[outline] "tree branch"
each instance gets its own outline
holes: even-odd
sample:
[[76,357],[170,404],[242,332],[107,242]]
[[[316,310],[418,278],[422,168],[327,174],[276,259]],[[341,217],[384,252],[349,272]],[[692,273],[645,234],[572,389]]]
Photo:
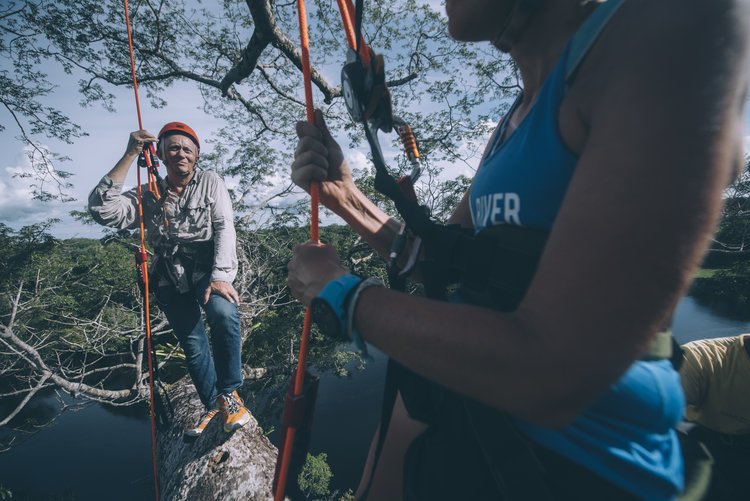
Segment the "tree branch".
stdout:
[[42,377],[34,388],[28,391],[27,395],[24,398],[16,407],[16,408],[1,421],[0,422],[0,427],[4,426],[12,420],[26,405],[35,394],[40,390],[45,387],[45,383],[50,376],[50,374],[47,374],[42,376]]
[[[227,95],[232,84],[238,84],[244,79],[251,75],[255,68],[262,53],[270,43],[285,55],[287,59],[300,70],[302,69],[301,57],[296,47],[278,26],[272,8],[270,0],[245,0],[255,23],[255,28],[250,40],[245,48],[241,59],[222,79],[220,87],[223,93]],[[317,69],[313,67],[311,72],[312,80],[324,96],[324,101],[329,105],[333,98],[341,95],[341,90],[331,86]]]

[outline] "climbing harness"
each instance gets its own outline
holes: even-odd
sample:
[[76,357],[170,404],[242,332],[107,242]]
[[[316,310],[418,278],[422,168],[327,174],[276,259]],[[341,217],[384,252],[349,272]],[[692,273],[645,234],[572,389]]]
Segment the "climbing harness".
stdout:
[[[137,273],[143,292],[146,339],[148,357],[150,410],[153,472],[155,489],[155,500],[159,501],[159,492],[158,471],[156,455],[156,392],[154,383],[155,367],[151,331],[149,289],[148,258],[145,242],[145,234],[143,210],[143,198],[141,180],[141,168],[147,169],[149,191],[159,200],[159,194],[158,165],[153,144],[148,144],[139,155],[137,173],[137,188],[140,246],[135,256]],[[138,93],[133,44],[127,0],[123,0],[125,20],[127,31],[131,69],[139,129],[143,129]]]

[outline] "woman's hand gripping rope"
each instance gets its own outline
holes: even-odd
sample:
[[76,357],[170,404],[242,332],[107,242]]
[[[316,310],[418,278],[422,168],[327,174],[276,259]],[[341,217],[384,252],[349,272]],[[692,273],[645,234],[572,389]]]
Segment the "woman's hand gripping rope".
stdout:
[[309,242],[295,246],[293,256],[288,265],[288,285],[293,296],[307,306],[318,295],[328,282],[348,273],[346,269],[341,265],[340,259],[334,247],[323,244]]
[[311,182],[319,182],[319,188],[320,202],[328,208],[335,211],[337,207],[341,207],[356,189],[350,170],[344,159],[341,148],[332,137],[327,127],[321,110],[314,110],[315,125],[301,121],[296,124],[296,129],[299,140],[296,150],[291,175],[292,181],[309,193]]

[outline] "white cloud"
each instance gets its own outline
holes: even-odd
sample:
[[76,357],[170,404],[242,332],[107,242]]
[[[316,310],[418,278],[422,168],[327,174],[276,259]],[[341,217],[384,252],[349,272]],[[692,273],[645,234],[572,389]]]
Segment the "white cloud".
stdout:
[[0,221],[13,227],[17,227],[39,221],[48,217],[59,217],[59,204],[55,202],[42,202],[33,199],[33,191],[32,184],[36,179],[32,177],[25,177],[30,174],[34,176],[27,160],[22,165],[5,167],[0,170]]
[[[28,158],[25,147],[16,158],[16,165],[0,167],[0,222],[16,229],[52,218],[62,220],[51,229],[52,233],[61,238],[68,238],[76,236],[83,236],[98,237],[101,233],[100,229],[82,225],[70,217],[69,211],[82,208],[81,194],[77,192],[70,193],[79,200],[65,203],[56,200],[42,201],[34,199],[34,189],[32,185],[38,183]],[[46,187],[52,191],[55,187],[48,182]]]
[[365,154],[364,150],[356,149],[350,149],[345,151],[345,159],[350,168],[353,173],[358,173],[367,170],[373,169],[372,164]]

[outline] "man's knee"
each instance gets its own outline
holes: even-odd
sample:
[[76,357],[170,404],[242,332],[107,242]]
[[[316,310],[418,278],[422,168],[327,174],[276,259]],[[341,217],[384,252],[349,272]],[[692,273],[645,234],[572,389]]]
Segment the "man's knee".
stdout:
[[217,294],[212,294],[209,299],[208,303],[204,307],[208,319],[210,323],[226,323],[228,324],[239,323],[239,313],[236,304],[229,301]]

